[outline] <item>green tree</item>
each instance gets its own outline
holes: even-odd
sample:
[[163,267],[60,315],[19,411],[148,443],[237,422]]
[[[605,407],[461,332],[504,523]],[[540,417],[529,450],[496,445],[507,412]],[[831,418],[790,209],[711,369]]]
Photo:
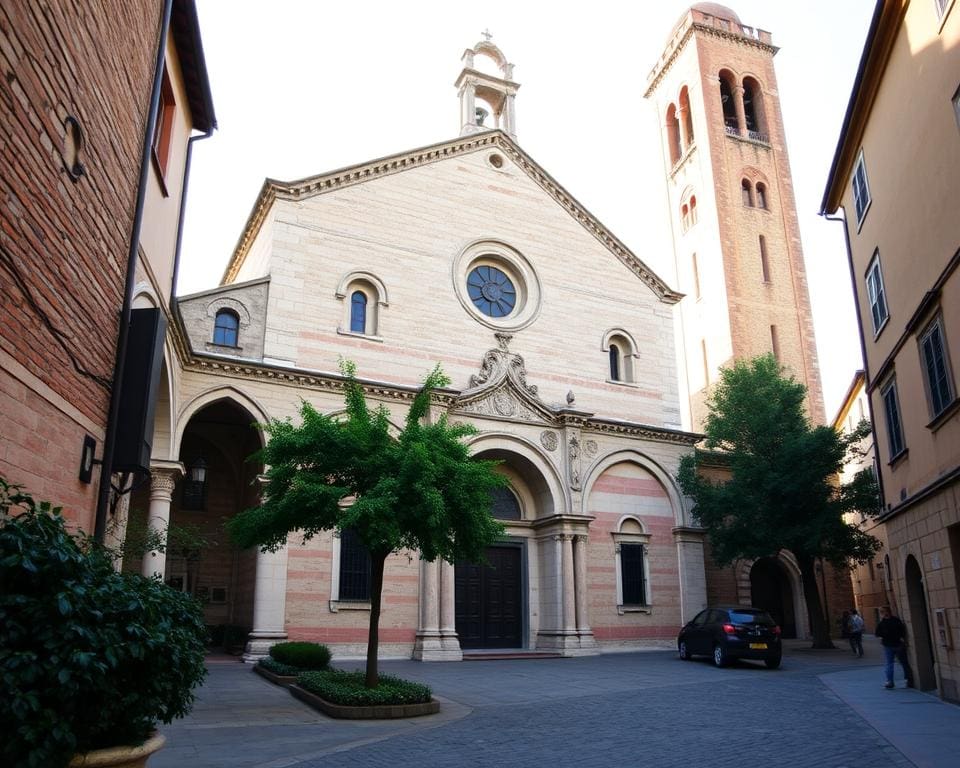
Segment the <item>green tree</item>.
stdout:
[[[870,432],[866,421],[855,431],[843,436],[829,426],[811,426],[804,409],[805,386],[786,376],[772,354],[745,361],[738,361],[724,370],[708,402],[709,412],[705,423],[706,451],[682,457],[678,478],[682,490],[694,500],[693,515],[707,531],[715,559],[724,566],[739,558],[754,559],[789,550],[796,558],[801,574],[804,598],[812,624],[814,648],[833,648],[816,581],[816,560],[824,560],[843,570],[852,562],[866,562],[878,551],[879,541],[843,519],[846,513],[877,514],[879,493],[871,470],[860,471],[850,483],[840,486],[837,476],[848,459],[857,455],[860,442]],[[712,458],[726,466],[730,477],[713,481],[702,472],[704,462]]]
[[256,457],[267,466],[267,482],[261,506],[245,510],[228,523],[229,532],[239,546],[259,546],[266,551],[283,546],[290,532],[299,531],[306,540],[321,531],[352,529],[371,554],[371,606],[367,652],[366,687],[377,687],[378,630],[385,560],[393,551],[417,549],[424,560],[479,561],[486,547],[504,534],[503,526],[491,516],[491,490],[506,485],[506,478],[495,472],[495,462],[473,459],[462,439],[476,432],[470,425],[448,423],[444,415],[430,423],[427,419],[432,391],[450,382],[438,366],[430,373],[410,406],[402,432],[395,438],[390,435],[387,409],[368,407],[353,363],[344,361],[346,415],[340,420],[319,413],[306,401],[300,407],[301,424],[276,420],[264,425],[270,440]]

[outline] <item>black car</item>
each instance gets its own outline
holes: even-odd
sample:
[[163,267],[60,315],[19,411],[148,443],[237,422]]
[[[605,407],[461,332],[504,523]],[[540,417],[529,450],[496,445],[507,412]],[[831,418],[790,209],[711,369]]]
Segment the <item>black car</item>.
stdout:
[[681,629],[677,640],[680,659],[688,660],[696,655],[711,656],[716,666],[723,667],[732,659],[750,659],[763,660],[768,668],[774,669],[780,666],[782,653],[781,634],[780,628],[768,613],[760,609],[748,607],[732,607],[728,608],[709,608],[702,611]]

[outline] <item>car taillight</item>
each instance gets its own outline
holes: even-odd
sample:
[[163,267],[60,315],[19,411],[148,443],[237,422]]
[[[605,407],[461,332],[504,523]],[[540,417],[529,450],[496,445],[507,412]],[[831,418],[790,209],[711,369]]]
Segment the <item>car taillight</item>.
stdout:
[[773,634],[777,635],[778,637],[781,633],[781,629],[779,625],[775,625],[772,630]]
[[724,624],[723,629],[726,634],[736,634],[736,627],[731,624]]

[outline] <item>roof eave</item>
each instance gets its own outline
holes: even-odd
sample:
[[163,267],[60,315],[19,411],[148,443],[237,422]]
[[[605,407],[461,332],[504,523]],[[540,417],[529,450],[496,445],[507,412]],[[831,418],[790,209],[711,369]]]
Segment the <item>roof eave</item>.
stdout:
[[177,50],[190,109],[193,128],[204,133],[211,133],[217,126],[209,79],[205,61],[195,0],[174,0],[171,22],[171,33]]

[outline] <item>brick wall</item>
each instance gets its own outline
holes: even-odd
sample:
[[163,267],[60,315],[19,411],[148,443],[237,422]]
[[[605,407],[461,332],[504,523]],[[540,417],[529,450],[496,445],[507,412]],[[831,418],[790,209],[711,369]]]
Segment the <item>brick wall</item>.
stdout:
[[[83,431],[102,433],[109,397],[108,388],[75,370],[74,364],[105,380],[112,375],[117,324],[135,202],[141,145],[148,108],[161,6],[160,0],[103,0],[91,7],[48,1],[14,0],[0,8],[0,161],[5,171],[0,176],[0,342],[8,356],[3,357],[5,403],[21,412],[16,418],[5,406],[0,421],[0,472],[67,506],[66,515],[83,527],[91,528],[94,485],[84,486],[76,482]],[[79,119],[85,138],[81,159],[87,172],[74,183],[63,168],[64,120],[68,115]],[[30,425],[43,425],[41,435]]]

